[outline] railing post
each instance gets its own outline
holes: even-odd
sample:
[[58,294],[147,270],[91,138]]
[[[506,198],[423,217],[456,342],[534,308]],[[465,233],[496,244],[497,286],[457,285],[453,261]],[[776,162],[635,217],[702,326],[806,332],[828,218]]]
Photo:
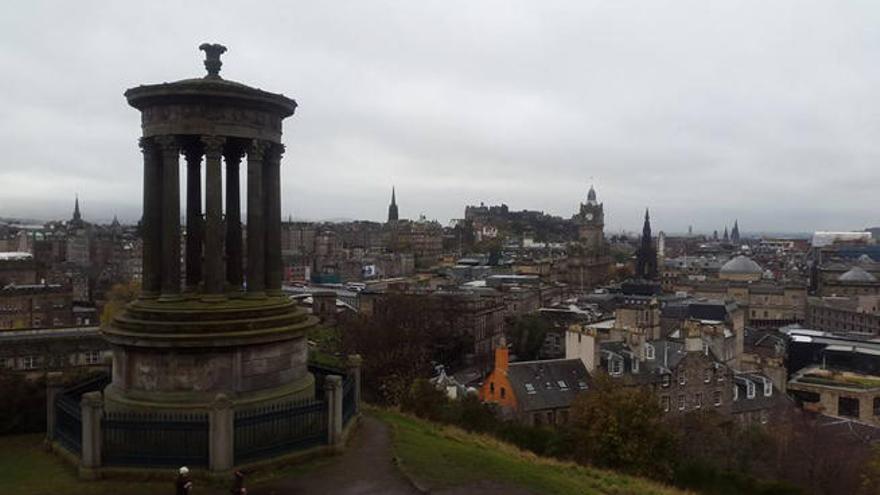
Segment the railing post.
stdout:
[[231,400],[224,394],[218,394],[213,401],[209,415],[209,467],[212,472],[224,472],[232,469],[234,465],[234,411]]
[[63,387],[62,372],[49,372],[46,377],[46,438],[45,440],[47,448],[51,449],[52,442],[54,442],[55,438],[56,408],[55,402],[58,395],[62,392]]
[[97,391],[83,394],[80,402],[81,414],[82,440],[81,450],[82,454],[79,472],[79,477],[87,479],[96,479],[102,462],[102,437],[101,424],[103,413],[103,398],[101,392]]
[[325,398],[328,410],[327,418],[328,424],[328,443],[331,447],[336,448],[340,446],[342,439],[342,378],[337,375],[329,375],[325,377],[324,387],[325,391]]
[[349,355],[347,359],[347,368],[348,376],[353,380],[355,412],[360,412],[361,384],[361,375],[362,357],[356,354],[354,355]]

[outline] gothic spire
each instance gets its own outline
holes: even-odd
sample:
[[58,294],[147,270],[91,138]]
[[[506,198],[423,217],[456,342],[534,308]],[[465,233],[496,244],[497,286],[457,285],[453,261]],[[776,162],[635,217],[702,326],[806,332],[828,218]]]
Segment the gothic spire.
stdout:
[[79,221],[81,220],[81,216],[78,198],[78,194],[76,194],[75,199],[75,207],[73,215],[73,220],[75,221]]
[[396,222],[398,219],[398,207],[396,203],[396,193],[395,188],[396,187],[392,186],[392,193],[391,202],[388,208],[388,222]]

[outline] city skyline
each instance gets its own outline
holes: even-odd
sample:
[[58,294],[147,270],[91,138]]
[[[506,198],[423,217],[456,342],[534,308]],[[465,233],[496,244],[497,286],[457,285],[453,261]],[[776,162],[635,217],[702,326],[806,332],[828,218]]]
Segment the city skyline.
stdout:
[[352,4],[345,10],[278,4],[279,15],[267,20],[228,4],[174,6],[179,15],[165,16],[165,36],[159,39],[138,21],[168,8],[160,3],[134,7],[117,5],[66,12],[36,1],[15,10],[0,21],[9,42],[0,49],[0,57],[11,70],[0,84],[5,113],[0,119],[0,142],[7,154],[0,170],[0,213],[7,217],[66,218],[75,192],[80,194],[90,218],[132,221],[139,216],[137,114],[121,103],[124,88],[166,73],[170,80],[199,76],[200,53],[177,50],[208,40],[229,44],[223,72],[228,78],[261,87],[278,88],[301,103],[296,116],[286,125],[283,214],[308,219],[384,219],[392,185],[397,187],[401,218],[460,218],[466,204],[501,204],[570,218],[593,182],[608,210],[608,230],[638,231],[644,207],[650,208],[658,230],[711,232],[738,219],[746,231],[801,231],[866,228],[878,224],[872,186],[880,177],[873,165],[880,153],[874,137],[880,130],[873,90],[880,81],[876,63],[880,39],[871,28],[880,18],[877,8],[797,2],[719,6],[682,2],[669,5],[560,3],[550,7],[501,4]]

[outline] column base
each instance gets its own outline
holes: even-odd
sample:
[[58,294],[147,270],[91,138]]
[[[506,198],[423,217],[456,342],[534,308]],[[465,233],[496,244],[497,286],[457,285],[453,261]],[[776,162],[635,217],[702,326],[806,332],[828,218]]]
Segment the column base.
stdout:
[[265,291],[246,291],[244,297],[247,299],[263,299],[267,298],[267,295]]
[[158,298],[158,302],[178,302],[184,299],[180,293],[162,293]]
[[207,294],[201,296],[200,300],[204,302],[213,303],[219,303],[224,302],[228,300],[227,296],[223,294]]

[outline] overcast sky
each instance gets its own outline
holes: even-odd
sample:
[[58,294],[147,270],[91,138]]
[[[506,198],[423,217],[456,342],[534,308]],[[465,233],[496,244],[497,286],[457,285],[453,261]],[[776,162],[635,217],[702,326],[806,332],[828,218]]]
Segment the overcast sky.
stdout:
[[880,134],[880,2],[795,1],[516,1],[188,2],[45,2],[30,0],[0,4],[0,216],[67,217],[78,192],[86,220],[135,219],[140,216],[142,161],[138,149],[139,115],[121,96],[128,87],[203,75],[201,41],[226,44],[222,76],[296,98],[300,107],[284,126],[283,213],[306,219],[351,218],[383,220],[393,183],[397,188],[401,217],[416,218],[421,213],[444,222],[463,215],[464,205],[483,202],[571,217],[593,182],[605,206],[607,230],[639,228],[645,206],[651,208],[655,229],[710,231],[738,218],[743,231],[861,228],[879,224]]

